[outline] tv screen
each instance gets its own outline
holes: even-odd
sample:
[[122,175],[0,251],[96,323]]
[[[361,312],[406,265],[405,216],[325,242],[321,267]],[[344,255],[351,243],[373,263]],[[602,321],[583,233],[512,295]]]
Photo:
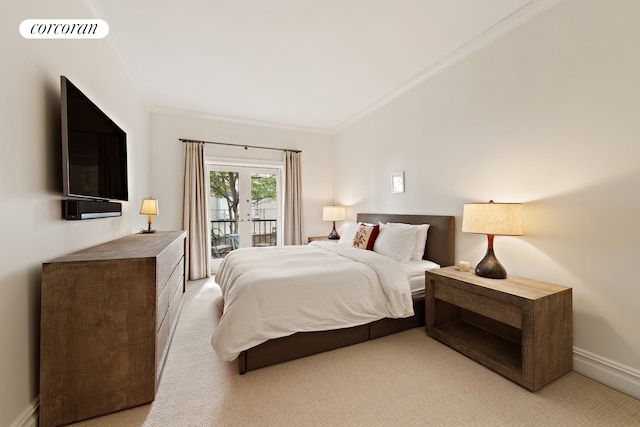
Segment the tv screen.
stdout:
[[63,167],[63,195],[103,200],[128,200],[126,133],[118,126],[72,83],[65,76],[61,76],[62,159]]

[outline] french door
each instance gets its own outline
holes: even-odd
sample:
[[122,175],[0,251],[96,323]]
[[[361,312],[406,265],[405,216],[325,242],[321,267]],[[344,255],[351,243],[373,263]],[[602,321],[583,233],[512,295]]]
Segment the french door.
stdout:
[[281,169],[276,167],[226,165],[210,163],[208,167],[210,182],[210,201],[211,250],[213,258],[221,258],[231,251],[243,247],[253,247],[274,246],[281,243],[281,183]]

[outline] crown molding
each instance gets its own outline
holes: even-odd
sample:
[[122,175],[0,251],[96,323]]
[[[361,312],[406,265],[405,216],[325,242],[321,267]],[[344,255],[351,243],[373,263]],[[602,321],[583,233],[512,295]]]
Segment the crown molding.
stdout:
[[231,123],[247,126],[261,127],[287,131],[327,135],[333,135],[331,129],[325,129],[301,126],[293,125],[282,123],[256,120],[247,118],[223,115],[186,110],[174,108],[170,108],[158,106],[154,106],[149,110],[153,113],[170,115],[188,118],[192,118]]
[[494,41],[515,29],[564,0],[532,0],[527,4],[487,29],[471,40],[462,45],[451,53],[440,60],[403,85],[383,97],[349,119],[332,129],[330,133],[335,135],[346,128],[423,83],[427,80],[464,59]]

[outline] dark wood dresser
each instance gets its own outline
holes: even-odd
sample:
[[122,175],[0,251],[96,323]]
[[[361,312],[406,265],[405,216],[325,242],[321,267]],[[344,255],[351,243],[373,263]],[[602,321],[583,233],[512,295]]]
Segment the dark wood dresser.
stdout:
[[154,399],[181,307],[185,275],[184,262],[186,231],[171,231],[148,234],[135,234],[59,258],[43,264],[41,302],[40,367],[40,427],[65,424],[148,403]]

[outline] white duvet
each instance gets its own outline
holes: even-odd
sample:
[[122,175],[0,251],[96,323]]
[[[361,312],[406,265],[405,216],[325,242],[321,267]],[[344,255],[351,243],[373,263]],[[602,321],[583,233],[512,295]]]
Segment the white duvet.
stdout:
[[408,275],[395,260],[373,252],[325,241],[319,241],[303,246],[286,246],[240,249],[228,253],[214,278],[221,288],[224,301],[223,313],[212,337],[212,346],[221,360],[229,361],[234,359],[243,351],[268,340],[301,332],[338,329],[364,324],[387,317],[398,318],[413,316],[413,307]]

